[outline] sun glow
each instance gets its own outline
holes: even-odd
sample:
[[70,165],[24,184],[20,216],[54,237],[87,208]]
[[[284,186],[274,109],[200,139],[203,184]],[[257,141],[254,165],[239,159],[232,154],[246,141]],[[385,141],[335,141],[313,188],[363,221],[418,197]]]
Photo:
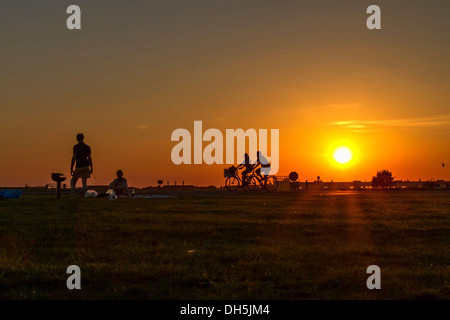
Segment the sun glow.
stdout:
[[342,164],[346,164],[350,162],[353,158],[353,153],[349,148],[345,146],[342,146],[335,149],[332,156],[337,163]]

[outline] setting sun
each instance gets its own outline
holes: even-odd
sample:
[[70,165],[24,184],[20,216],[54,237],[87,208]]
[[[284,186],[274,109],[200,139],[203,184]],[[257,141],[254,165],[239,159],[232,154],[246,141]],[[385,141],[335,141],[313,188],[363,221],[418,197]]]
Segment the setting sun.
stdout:
[[345,164],[351,161],[353,157],[353,153],[348,147],[342,146],[335,149],[333,155],[334,160],[340,164]]

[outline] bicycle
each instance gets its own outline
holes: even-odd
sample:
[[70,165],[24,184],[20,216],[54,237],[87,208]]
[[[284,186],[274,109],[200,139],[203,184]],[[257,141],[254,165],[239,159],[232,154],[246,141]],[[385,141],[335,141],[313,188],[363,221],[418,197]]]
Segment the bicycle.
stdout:
[[259,187],[259,183],[257,179],[253,173],[246,176],[245,182],[243,181],[238,173],[239,169],[244,166],[240,166],[236,167],[233,166],[224,170],[224,175],[227,179],[225,181],[225,187],[230,191],[235,191],[242,187],[242,188],[246,187],[250,191],[256,191]]
[[278,187],[278,182],[275,176],[263,175],[263,176],[256,174],[256,170],[254,170],[251,175],[251,177],[254,177],[258,182],[259,188],[268,190],[269,191],[275,191]]

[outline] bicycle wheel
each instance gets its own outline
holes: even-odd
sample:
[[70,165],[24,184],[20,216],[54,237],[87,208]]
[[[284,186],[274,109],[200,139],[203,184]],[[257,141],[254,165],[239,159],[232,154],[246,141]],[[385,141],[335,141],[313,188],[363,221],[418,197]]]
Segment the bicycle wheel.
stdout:
[[248,184],[246,185],[247,189],[251,191],[255,191],[259,189],[259,181],[255,178],[257,177],[252,176],[247,179]]
[[278,186],[278,182],[276,178],[273,176],[269,176],[266,181],[265,188],[270,191],[274,191],[276,190]]
[[228,177],[225,182],[225,187],[230,191],[235,191],[239,188],[240,184],[239,180],[234,176],[230,177]]

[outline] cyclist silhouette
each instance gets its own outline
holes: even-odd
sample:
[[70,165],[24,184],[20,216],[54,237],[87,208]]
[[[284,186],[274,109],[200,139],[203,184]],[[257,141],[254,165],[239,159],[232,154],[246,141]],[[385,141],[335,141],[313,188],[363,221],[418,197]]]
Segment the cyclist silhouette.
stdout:
[[[270,175],[270,168],[271,166],[268,160],[264,157],[259,150],[257,153],[257,161],[252,163],[248,154],[244,153],[244,162],[235,167],[230,167],[229,169],[225,169],[224,174],[227,179],[225,181],[225,187],[230,191],[236,191],[240,187],[246,187],[249,191],[254,191],[258,189],[263,189],[269,191],[275,191],[279,185],[276,176]],[[242,180],[239,176],[238,169],[242,168],[246,168],[240,173],[242,176]],[[261,166],[258,170],[254,170],[259,166]]]
[[257,161],[255,166],[253,167],[255,168],[259,166],[260,166],[255,172],[255,173],[258,177],[260,181],[264,179],[266,185],[266,181],[267,182],[263,176],[268,176],[270,172],[270,166],[271,168],[269,161],[264,157],[260,151],[258,151],[257,154]]
[[244,155],[244,162],[240,164],[237,168],[237,169],[244,168],[245,166],[245,170],[241,173],[242,175],[242,182],[244,186],[248,184],[247,179],[247,175],[253,171],[255,165],[251,164],[249,156],[246,152]]

